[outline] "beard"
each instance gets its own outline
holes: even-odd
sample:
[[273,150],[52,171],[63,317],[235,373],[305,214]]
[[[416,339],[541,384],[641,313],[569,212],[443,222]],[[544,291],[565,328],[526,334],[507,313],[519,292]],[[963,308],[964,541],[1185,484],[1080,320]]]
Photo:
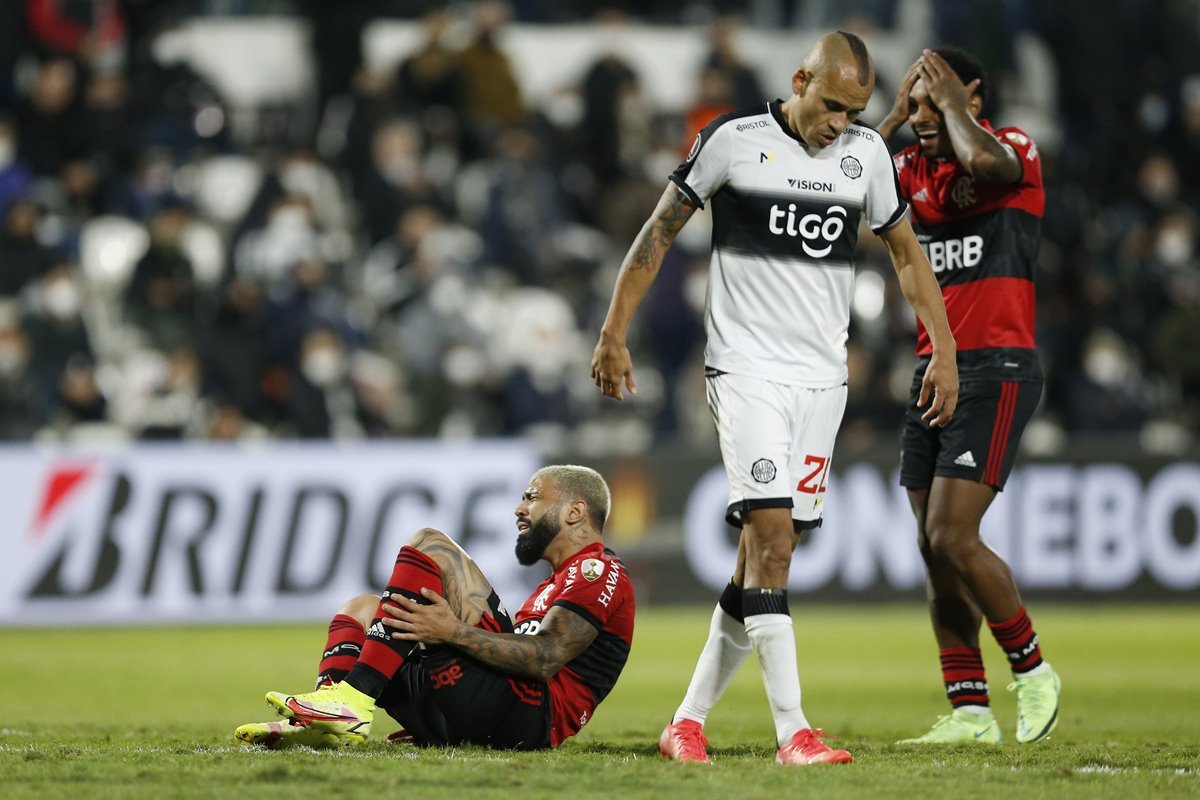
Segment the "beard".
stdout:
[[529,529],[523,534],[518,537],[515,547],[516,558],[521,565],[530,566],[540,560],[546,548],[556,537],[562,528],[553,520],[555,514],[548,512],[535,522],[532,522]]

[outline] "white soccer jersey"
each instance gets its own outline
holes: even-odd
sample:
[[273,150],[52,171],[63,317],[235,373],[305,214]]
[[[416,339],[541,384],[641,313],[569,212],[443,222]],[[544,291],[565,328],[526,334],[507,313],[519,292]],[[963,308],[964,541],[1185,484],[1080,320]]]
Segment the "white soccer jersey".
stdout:
[[718,117],[698,135],[687,158],[670,178],[699,208],[712,201],[713,234],[706,313],[706,366],[720,371],[753,376],[780,383],[815,388],[835,387],[847,381],[846,344],[854,279],[854,250],[862,214],[877,234],[899,221],[908,207],[900,195],[893,162],[881,136],[867,125],[853,124],[827,148],[807,147],[788,125],[777,100],[752,110]]

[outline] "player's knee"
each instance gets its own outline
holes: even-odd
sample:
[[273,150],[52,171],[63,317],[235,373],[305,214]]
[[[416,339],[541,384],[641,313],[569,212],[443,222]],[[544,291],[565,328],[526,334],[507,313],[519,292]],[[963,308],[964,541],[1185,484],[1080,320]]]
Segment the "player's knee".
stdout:
[[380,600],[379,596],[372,594],[363,594],[350,599],[340,608],[338,613],[355,619],[363,626],[364,630],[369,627],[375,616]]
[[781,576],[786,579],[791,564],[791,553],[790,542],[785,540],[766,543],[764,547],[752,548],[747,554],[747,562],[755,565],[754,573],[760,580],[767,576]]
[[978,532],[950,522],[935,519],[927,521],[921,552],[926,560],[945,561],[955,563],[965,560],[969,555],[972,549],[978,545]]
[[930,563],[936,561],[938,557],[928,537],[929,536],[921,535],[918,538],[918,549],[925,563]]
[[430,528],[422,528],[412,535],[407,545],[419,550],[424,551],[432,545],[437,544],[443,544],[451,542],[450,537],[444,533],[436,529]]

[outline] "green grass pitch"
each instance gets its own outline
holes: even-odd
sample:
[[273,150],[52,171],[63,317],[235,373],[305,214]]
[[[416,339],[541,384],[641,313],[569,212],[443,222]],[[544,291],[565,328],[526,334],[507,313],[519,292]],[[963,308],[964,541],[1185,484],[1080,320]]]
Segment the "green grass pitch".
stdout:
[[798,598],[793,603],[806,713],[856,755],[854,765],[782,769],[773,764],[772,726],[754,660],[750,660],[708,722],[715,763],[709,768],[668,763],[657,756],[656,738],[682,695],[706,632],[709,609],[657,608],[641,611],[632,656],[617,688],[580,735],[557,752],[518,754],[471,748],[419,751],[382,742],[391,719],[377,723],[374,740],[363,747],[336,752],[249,750],[232,741],[231,732],[240,723],[273,718],[262,697],[266,689],[307,690],[324,636],[323,626],[0,631],[0,798],[276,797],[513,798],[789,798],[793,796],[867,798],[1137,798],[1200,797],[1200,606],[1031,605],[1046,654],[1064,678],[1063,717],[1051,740],[1030,747],[1012,744],[1014,712],[1002,655],[991,643],[985,648],[995,709],[1008,743],[971,749],[902,748],[890,742],[920,732],[944,711],[934,647],[922,606],[910,605],[823,607]]

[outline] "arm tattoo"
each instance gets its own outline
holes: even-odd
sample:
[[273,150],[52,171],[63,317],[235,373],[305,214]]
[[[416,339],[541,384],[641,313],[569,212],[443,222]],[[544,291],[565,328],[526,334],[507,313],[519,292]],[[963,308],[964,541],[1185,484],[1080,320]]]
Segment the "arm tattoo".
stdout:
[[477,623],[481,615],[490,611],[488,601],[493,589],[479,568],[464,550],[442,533],[433,529],[423,529],[412,539],[412,544],[438,563],[441,573],[443,589],[441,593],[446,599],[454,615],[469,625]]
[[598,634],[597,629],[580,615],[561,607],[552,607],[543,620],[535,635],[494,633],[462,624],[456,630],[449,643],[488,665],[507,673],[543,680],[547,680],[566,664],[583,652]]
[[662,254],[669,248],[679,231],[695,211],[695,207],[686,202],[685,196],[673,185],[668,187],[651,217],[640,232],[630,253],[627,263],[628,270],[648,270],[655,273],[662,264]]

